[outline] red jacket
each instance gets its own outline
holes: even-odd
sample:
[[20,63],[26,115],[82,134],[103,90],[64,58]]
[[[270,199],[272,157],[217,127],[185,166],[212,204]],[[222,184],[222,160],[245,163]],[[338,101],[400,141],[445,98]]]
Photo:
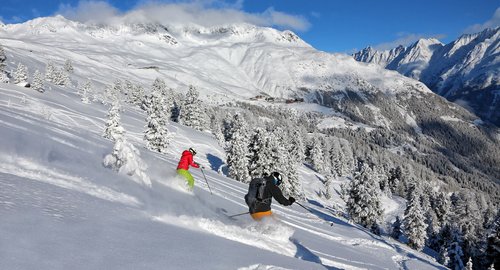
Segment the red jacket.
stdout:
[[187,150],[185,150],[184,152],[183,150],[182,156],[179,162],[177,169],[181,169],[188,170],[190,165],[195,168],[199,168],[199,165],[193,161],[193,156],[191,152]]

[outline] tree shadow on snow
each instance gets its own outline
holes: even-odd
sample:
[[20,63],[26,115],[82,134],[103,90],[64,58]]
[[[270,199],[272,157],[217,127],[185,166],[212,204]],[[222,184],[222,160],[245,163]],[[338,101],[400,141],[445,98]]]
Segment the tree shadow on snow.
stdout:
[[211,169],[215,171],[218,171],[221,166],[225,164],[224,163],[223,160],[218,157],[211,154],[207,154],[207,160],[209,161]]
[[[334,224],[346,226],[350,227],[354,227],[353,225],[343,221],[339,219],[327,214],[309,207],[305,206],[304,206],[310,213],[315,215],[319,218],[327,222],[330,222]],[[308,199],[308,203],[318,206],[323,207],[323,205],[316,201]]]
[[297,248],[296,254],[293,256],[296,258],[315,263],[319,264],[323,266],[327,269],[335,270],[340,268],[336,268],[331,266],[324,265],[319,257],[312,252],[304,246],[300,244],[298,240],[294,239],[290,239],[291,241]]

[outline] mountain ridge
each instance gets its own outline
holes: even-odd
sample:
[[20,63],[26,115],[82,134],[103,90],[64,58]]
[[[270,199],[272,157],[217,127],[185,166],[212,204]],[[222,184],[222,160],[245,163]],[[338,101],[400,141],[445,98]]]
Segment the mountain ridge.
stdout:
[[[445,45],[434,39],[422,39],[407,47],[400,47],[387,51],[377,51],[371,48],[364,49],[352,55],[357,61],[377,64],[391,70],[395,70],[404,75],[421,81],[434,91],[452,101],[458,101],[486,120],[490,121],[498,126],[500,122],[500,105],[497,91],[500,85],[499,76],[500,78],[500,27],[495,28],[489,28],[475,34],[466,34]],[[385,55],[393,55],[386,61],[381,61]],[[421,44],[427,42],[432,45],[426,48]]]

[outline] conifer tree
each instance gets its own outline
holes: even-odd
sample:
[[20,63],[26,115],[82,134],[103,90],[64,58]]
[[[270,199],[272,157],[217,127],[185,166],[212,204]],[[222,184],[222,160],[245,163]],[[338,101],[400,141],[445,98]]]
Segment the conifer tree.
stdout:
[[121,107],[119,103],[120,102],[115,101],[108,112],[108,120],[106,121],[105,128],[103,133],[103,137],[111,140],[116,141],[117,137],[123,136],[124,130],[122,126],[120,124],[120,111]]
[[397,240],[399,240],[399,239],[402,234],[402,227],[401,229],[402,224],[401,220],[399,216],[396,216],[396,219],[392,225],[391,237]]
[[132,144],[127,141],[125,137],[125,131],[119,121],[120,116],[117,116],[118,121],[115,130],[119,130],[122,132],[112,133],[114,144],[112,153],[104,157],[103,164],[104,166],[112,169],[129,176],[138,183],[144,186],[151,188],[151,180],[145,172],[148,166],[141,160],[139,150]]
[[69,73],[73,73],[74,69],[72,63],[70,59],[67,59],[65,62],[64,66],[64,70]]
[[495,268],[500,269],[500,211],[496,212],[498,213],[496,218],[490,229],[489,233],[487,237],[486,251],[486,255],[489,265],[491,262],[491,266]]
[[205,115],[202,104],[199,99],[199,92],[194,86],[190,85],[185,97],[181,111],[180,115],[181,123],[189,127],[199,130],[205,130],[207,127],[207,120],[205,119]]
[[3,47],[0,43],[0,83],[8,83],[9,81],[9,79],[6,72],[6,62],[7,58]]
[[247,136],[248,130],[243,118],[238,114],[236,114],[233,119],[232,130],[232,135],[230,141],[228,142],[227,157],[227,162],[229,170],[229,176],[234,179],[242,182],[246,183],[250,181],[250,177],[248,172],[249,162],[248,158],[249,154],[248,145],[249,140]]
[[271,150],[269,147],[269,139],[266,132],[263,128],[258,127],[253,130],[253,133],[249,141],[249,167],[248,169],[251,179],[261,177],[265,174],[270,174],[271,170],[270,166],[272,162],[270,159],[271,155]]
[[48,62],[46,66],[45,77],[46,80],[52,82],[53,82],[55,75],[56,70],[54,65],[53,62]]
[[457,225],[459,230],[460,230],[463,243],[463,250],[465,257],[474,256],[478,255],[480,253],[479,240],[482,233],[482,217],[475,198],[470,192],[460,191],[452,195],[453,211],[452,222]]
[[125,80],[124,83],[122,90],[123,95],[127,97],[127,101],[129,101],[132,94],[134,90],[134,86],[131,81],[127,80]]
[[467,270],[473,270],[473,266],[472,259],[470,256],[469,258],[464,269]]
[[182,105],[180,105],[180,101],[177,100],[173,100],[171,111],[171,121],[178,123],[180,119],[180,117],[181,109]]
[[313,137],[313,143],[312,148],[310,152],[310,158],[312,167],[318,172],[320,173],[324,173],[325,171],[325,157],[323,149],[322,138],[318,135],[317,135]]
[[33,89],[42,93],[45,91],[44,86],[44,80],[39,70],[36,70],[33,76],[33,79],[31,87]]
[[367,228],[371,228],[379,222],[383,211],[382,210],[379,196],[380,192],[378,185],[372,175],[372,170],[365,162],[359,161],[358,169],[354,174],[354,179],[349,183],[348,192],[347,190],[348,199],[346,203],[348,213],[350,217],[354,222],[358,223]]
[[301,164],[304,162],[305,156],[305,147],[302,134],[300,130],[297,128],[290,128],[292,129],[291,133],[289,137],[290,138],[290,142],[288,143],[289,147],[289,151],[291,156],[297,163]]
[[5,65],[7,58],[5,52],[5,51],[2,45],[0,43],[0,72],[5,72],[6,64]]
[[284,194],[295,197],[298,200],[302,200],[305,198],[301,182],[298,173],[298,168],[299,164],[296,157],[293,156],[293,151],[291,147],[291,143],[290,136],[287,136],[288,133],[281,128],[274,128],[272,136],[271,134],[272,155],[274,159],[272,164],[274,165],[273,171],[281,172],[285,176],[283,180],[282,189]]
[[164,98],[162,92],[161,82],[157,79],[153,85],[151,93],[144,101],[144,106],[146,110],[147,116],[147,128],[145,132],[144,139],[146,140],[148,149],[159,152],[165,152],[168,145],[168,131],[166,127],[168,120],[168,112],[164,110]]
[[93,93],[92,89],[92,85],[90,80],[87,80],[83,85],[81,88],[81,92],[82,98],[81,96],[81,101],[86,104],[90,104],[91,102],[91,100],[90,99]]
[[20,63],[19,63],[15,72],[14,73],[14,84],[23,83],[27,83],[28,79],[27,68],[26,66]]
[[139,106],[142,104],[143,99],[145,95],[144,89],[142,86],[138,85],[134,85],[129,93],[128,97],[129,99],[129,103]]
[[458,270],[462,270],[464,267],[463,261],[463,257],[464,255],[461,247],[462,243],[462,239],[460,233],[457,228],[456,228],[452,230],[451,239],[451,241],[447,249],[447,256],[448,258],[446,264],[450,269]]
[[332,173],[329,173],[325,175],[324,184],[324,195],[327,200],[329,200],[333,197],[333,193],[332,191],[333,187],[333,183],[334,177]]
[[421,189],[414,184],[408,193],[409,197],[408,204],[405,211],[404,224],[405,232],[408,238],[408,245],[413,248],[417,250],[422,250],[425,244],[426,236],[426,230],[427,226],[424,215],[421,205]]

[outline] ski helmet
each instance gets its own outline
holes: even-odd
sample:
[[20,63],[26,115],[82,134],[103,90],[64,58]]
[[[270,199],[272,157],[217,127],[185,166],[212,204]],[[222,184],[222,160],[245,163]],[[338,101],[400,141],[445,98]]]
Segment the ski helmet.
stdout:
[[195,149],[191,148],[189,148],[189,151],[194,155],[196,155],[196,153]]
[[274,182],[276,185],[280,185],[282,182],[282,177],[278,172],[274,172],[270,175],[274,178]]

